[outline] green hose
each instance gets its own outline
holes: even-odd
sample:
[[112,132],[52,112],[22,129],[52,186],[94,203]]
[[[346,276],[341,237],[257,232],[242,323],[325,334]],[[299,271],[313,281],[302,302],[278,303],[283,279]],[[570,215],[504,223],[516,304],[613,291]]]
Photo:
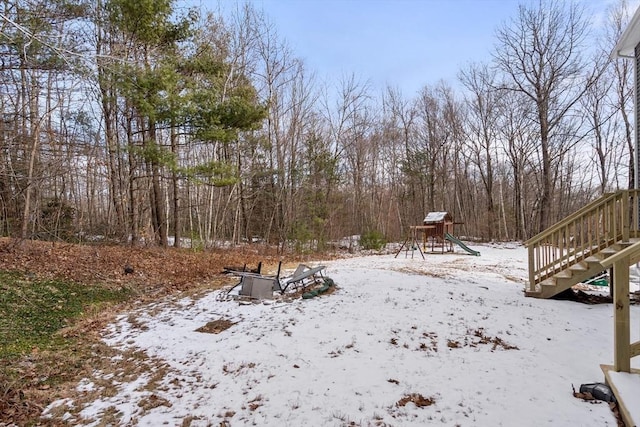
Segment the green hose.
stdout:
[[305,299],[310,299],[328,291],[331,287],[332,286],[334,286],[334,282],[332,278],[327,277],[325,278],[324,279],[324,284],[318,289],[304,293],[303,292],[302,298]]

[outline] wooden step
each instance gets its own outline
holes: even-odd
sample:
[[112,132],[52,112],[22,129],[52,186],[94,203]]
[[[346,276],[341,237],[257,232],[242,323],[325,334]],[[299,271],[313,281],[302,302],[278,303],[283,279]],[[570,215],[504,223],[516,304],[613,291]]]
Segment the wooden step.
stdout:
[[583,261],[579,263],[571,265],[563,270],[553,275],[554,278],[559,279],[570,279],[576,274],[582,273],[588,270],[590,265],[599,265],[599,262],[595,263],[588,263]]
[[527,296],[539,298],[549,298],[569,288],[602,272],[604,269],[600,263],[593,260],[588,261],[583,261],[577,264],[571,266],[540,283],[537,291],[533,291],[525,292]]
[[562,271],[553,275],[552,277],[556,279],[570,279],[573,277],[573,273],[570,269],[566,269]]
[[570,266],[567,270],[569,271],[576,272],[580,272],[587,271],[589,268],[589,264],[583,261],[583,262],[578,263]]
[[569,287],[559,287],[557,281],[553,280],[549,280],[541,283],[540,298],[549,298],[559,293],[568,288]]
[[590,263],[601,263],[599,262],[606,258],[603,254],[599,253],[596,253],[584,259],[585,262]]

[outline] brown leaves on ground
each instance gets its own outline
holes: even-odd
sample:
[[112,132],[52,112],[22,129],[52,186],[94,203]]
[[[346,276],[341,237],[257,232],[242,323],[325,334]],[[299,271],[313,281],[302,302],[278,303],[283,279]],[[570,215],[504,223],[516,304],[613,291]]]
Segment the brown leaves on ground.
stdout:
[[461,346],[459,342],[459,341],[448,339],[447,340],[447,347],[450,348],[460,348]]
[[576,392],[574,388],[573,390],[573,396],[577,398],[581,399],[585,401],[592,401],[596,400],[590,392]]
[[470,344],[473,348],[479,344],[492,344],[492,351],[494,351],[499,347],[505,350],[519,350],[518,346],[508,344],[499,337],[492,337],[485,334],[484,328],[478,328],[472,331],[468,329],[467,333],[470,334],[479,339]]
[[[311,261],[310,257],[278,254],[275,248],[253,245],[231,248],[196,251],[191,249],[71,244],[0,238],[0,270],[21,272],[30,280],[44,280],[55,279],[87,284],[95,284],[113,289],[125,287],[133,291],[135,302],[151,302],[167,295],[182,293],[194,294],[236,283],[238,279],[222,274],[226,266],[246,266],[250,270],[262,262],[262,273],[275,275],[279,260],[283,261],[283,269],[294,268],[297,263]],[[48,390],[39,389],[40,381],[29,381],[27,373],[18,372],[23,379],[18,384],[8,377],[0,374],[0,420],[18,425],[46,423],[51,425],[57,422],[39,419],[42,408],[56,398],[77,397],[76,383],[95,369],[113,369],[112,351],[101,342],[101,329],[116,316],[114,311],[126,311],[128,306],[124,304],[116,309],[94,308],[73,325],[59,332],[62,336],[78,340],[73,351],[33,353],[24,357],[22,361],[0,361],[4,368],[27,362],[35,378],[46,377],[59,378]],[[154,395],[144,402],[145,407],[168,406]],[[212,331],[225,325],[213,322],[204,326]],[[74,355],[74,360],[69,360],[70,354]],[[140,364],[131,362],[132,367]]]
[[0,381],[0,420],[8,425],[20,425],[25,419],[34,419],[38,417],[42,411],[42,407],[29,400],[25,399],[24,392],[11,387],[12,386],[4,381]]
[[507,350],[520,350],[517,346],[506,343],[501,337],[492,337],[486,334],[483,327],[473,329],[467,328],[467,335],[461,340],[447,339],[447,348],[454,349],[466,347],[477,347],[480,345],[491,345],[491,351],[494,351],[498,349]]
[[401,407],[399,406],[404,406],[410,402],[414,403],[418,407],[424,407],[433,405],[435,403],[435,399],[432,397],[426,398],[422,395],[418,393],[410,393],[412,394],[407,394],[401,398],[397,403],[396,401],[396,406]]
[[[576,391],[574,386],[572,384],[572,393],[575,398],[579,398],[586,402],[597,404],[600,403],[590,392],[586,392]],[[613,414],[616,419],[618,427],[625,427],[625,424],[620,413],[619,406],[614,402],[607,402]]]
[[144,398],[139,402],[138,401],[138,406],[142,408],[147,411],[157,407],[163,406],[171,408],[172,404],[166,399],[161,397],[154,393],[149,396]]
[[[129,286],[139,290],[142,295],[157,295],[188,290],[206,284],[219,285],[230,282],[229,278],[221,274],[225,266],[232,265],[245,266],[253,269],[259,262],[263,262],[263,272],[276,270],[278,262],[282,257],[273,248],[262,246],[249,246],[199,251],[189,249],[175,248],[87,245],[33,241],[19,241],[5,238],[0,240],[0,270],[20,271],[36,279],[63,279],[83,283],[97,283],[110,286]],[[300,257],[287,256],[286,262],[296,262]]]

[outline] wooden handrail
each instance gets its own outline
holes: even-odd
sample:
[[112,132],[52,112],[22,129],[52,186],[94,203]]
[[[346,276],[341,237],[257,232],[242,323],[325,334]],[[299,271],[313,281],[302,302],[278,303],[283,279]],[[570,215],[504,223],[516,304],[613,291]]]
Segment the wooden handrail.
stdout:
[[599,206],[607,201],[611,198],[616,198],[614,197],[622,191],[614,193],[606,193],[573,213],[552,226],[532,237],[524,242],[525,248],[539,241],[542,241],[552,233],[559,230],[580,216],[590,211],[595,207]]
[[640,258],[640,241],[639,241],[618,252],[617,253],[606,258],[599,263],[606,268],[611,267],[615,263],[627,257],[628,257],[631,263],[639,262],[638,261]]

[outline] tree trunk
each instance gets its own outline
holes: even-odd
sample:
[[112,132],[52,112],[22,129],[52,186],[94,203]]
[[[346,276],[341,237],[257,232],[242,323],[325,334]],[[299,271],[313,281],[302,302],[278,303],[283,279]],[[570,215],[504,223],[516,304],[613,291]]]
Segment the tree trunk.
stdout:
[[546,105],[540,105],[538,110],[539,112],[542,161],[542,193],[539,208],[539,217],[538,232],[542,232],[549,227],[550,219],[550,214],[552,191],[552,171],[549,144],[548,124],[547,123]]
[[[23,88],[23,106],[27,107],[22,111],[29,112],[28,131],[26,126],[23,127],[24,135],[31,144],[31,148],[29,152],[29,160],[27,174],[25,193],[25,198],[22,221],[21,232],[21,239],[26,239],[29,235],[29,225],[32,224],[31,217],[31,203],[35,185],[34,174],[35,164],[39,152],[40,126],[40,120],[38,116],[38,101],[37,97],[38,91],[38,84],[36,76],[31,76],[31,81],[28,82],[29,78],[24,68],[21,72]],[[27,85],[31,86],[27,90]]]
[[[173,219],[174,247],[179,248],[181,245],[180,241],[181,237],[181,229],[180,206],[180,199],[179,178],[177,173],[174,169],[172,172],[173,208]],[[177,138],[175,126],[171,125],[171,148],[172,152],[176,158],[178,149],[177,144]]]

